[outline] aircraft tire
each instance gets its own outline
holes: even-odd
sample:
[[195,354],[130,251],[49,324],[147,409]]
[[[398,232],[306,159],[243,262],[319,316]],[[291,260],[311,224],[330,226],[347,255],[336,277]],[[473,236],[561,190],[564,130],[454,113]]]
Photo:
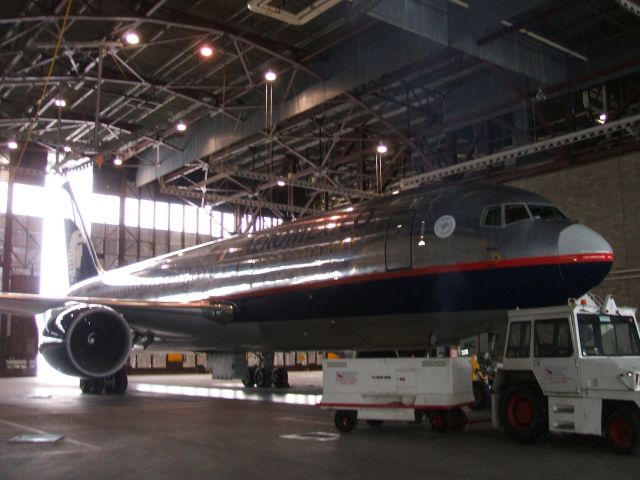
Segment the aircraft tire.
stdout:
[[126,372],[123,370],[121,370],[110,376],[105,379],[105,394],[124,394],[128,387],[128,378]]
[[86,378],[80,378],[80,388],[83,394],[102,394],[105,389],[105,381],[103,378],[90,377]]
[[272,372],[272,377],[273,385],[278,388],[285,388],[289,387],[288,378],[288,373],[286,369],[282,367],[275,367]]
[[255,371],[254,375],[255,379],[256,386],[259,388],[269,388],[272,383],[271,372],[267,369],[263,367],[258,367]]
[[538,387],[534,385],[524,384],[516,384],[509,389],[502,398],[500,404],[500,417],[504,430],[515,440],[521,443],[536,443],[548,429],[547,416],[546,400]]
[[626,408],[617,408],[607,417],[604,430],[606,438],[614,452],[624,454],[628,454],[633,453],[637,446],[640,433],[640,419],[636,412]]
[[247,388],[251,388],[254,387],[255,383],[255,372],[256,368],[254,367],[249,367],[243,376],[242,381],[243,385]]

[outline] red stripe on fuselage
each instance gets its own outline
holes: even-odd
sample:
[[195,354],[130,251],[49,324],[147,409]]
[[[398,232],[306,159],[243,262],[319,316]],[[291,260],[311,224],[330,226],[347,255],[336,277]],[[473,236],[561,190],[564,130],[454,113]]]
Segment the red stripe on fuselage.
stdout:
[[591,253],[587,254],[581,254],[535,257],[485,261],[415,268],[397,271],[372,273],[298,284],[294,285],[278,286],[261,290],[253,290],[216,298],[216,300],[235,300],[245,298],[252,298],[304,290],[363,283],[431,275],[488,270],[555,265],[601,263],[612,263],[614,259],[613,253]]

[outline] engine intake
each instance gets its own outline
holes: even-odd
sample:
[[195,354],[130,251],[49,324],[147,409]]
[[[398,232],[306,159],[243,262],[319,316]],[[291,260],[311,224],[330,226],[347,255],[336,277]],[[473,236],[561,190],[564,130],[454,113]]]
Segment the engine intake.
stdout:
[[57,342],[43,343],[40,347],[41,352],[53,367],[66,374],[83,377],[105,377],[113,374],[124,366],[128,358],[132,345],[132,339],[131,330],[121,314],[108,307],[100,305],[81,305],[65,310],[50,321],[45,331],[45,335],[60,338]]

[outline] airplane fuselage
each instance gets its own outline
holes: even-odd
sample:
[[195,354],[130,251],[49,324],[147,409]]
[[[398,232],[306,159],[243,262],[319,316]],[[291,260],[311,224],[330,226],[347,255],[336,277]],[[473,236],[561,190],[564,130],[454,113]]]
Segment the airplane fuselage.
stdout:
[[188,302],[204,300],[231,306],[233,315],[222,319],[207,314],[175,315],[170,312],[151,314],[122,311],[133,330],[154,332],[158,340],[153,347],[192,350],[269,350],[412,347],[426,344],[432,333],[442,340],[502,328],[505,310],[517,307],[524,308],[565,303],[568,297],[577,297],[599,283],[611,268],[613,257],[610,245],[597,233],[562,216],[548,200],[532,193],[508,187],[455,186],[416,190],[229,239],[215,241],[111,271],[73,286],[69,296]]

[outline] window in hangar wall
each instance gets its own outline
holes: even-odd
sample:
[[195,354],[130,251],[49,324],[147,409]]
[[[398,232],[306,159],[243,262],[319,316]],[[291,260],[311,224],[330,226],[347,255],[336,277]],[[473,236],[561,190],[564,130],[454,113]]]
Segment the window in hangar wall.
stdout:
[[[228,238],[234,234],[236,222],[234,214],[195,206],[138,199],[127,197],[125,201],[125,226],[152,229],[163,231],[169,230],[177,232],[198,233],[219,238]],[[14,187],[13,214],[41,218],[52,210],[49,195],[45,187],[16,183]],[[120,199],[116,196],[93,193],[81,202],[82,216],[92,224],[119,225]],[[253,216],[244,214],[240,222],[241,230],[246,230],[247,226],[252,225],[251,232],[282,224],[282,219],[266,217],[259,218],[252,226]],[[0,181],[0,214],[6,213],[7,203],[7,181]],[[73,217],[69,205],[64,208],[66,217]]]
[[[127,197],[125,201],[125,226],[158,231],[199,234],[211,238],[227,238],[232,236],[235,230],[236,222],[234,214],[211,209],[182,204],[131,198]],[[42,263],[61,257],[58,252],[64,249],[62,224],[52,230],[48,220],[52,212],[58,212],[66,218],[73,218],[71,207],[66,195],[60,187],[63,180],[56,175],[48,175],[45,187],[18,183],[14,184],[13,210],[14,214],[26,217],[44,219],[42,250]],[[92,193],[92,169],[85,169],[75,173],[70,179],[75,196],[78,201],[84,218],[90,231],[92,226],[117,227],[119,223],[120,211],[120,200],[119,196]],[[240,220],[241,227],[251,226],[253,231],[281,224],[283,220],[269,217],[260,217],[253,225],[251,216],[244,216]],[[0,214],[6,213],[8,184],[5,178],[0,178]],[[51,235],[58,236],[59,240],[53,242]],[[66,286],[57,288],[66,290]],[[55,285],[58,281],[51,281]]]

